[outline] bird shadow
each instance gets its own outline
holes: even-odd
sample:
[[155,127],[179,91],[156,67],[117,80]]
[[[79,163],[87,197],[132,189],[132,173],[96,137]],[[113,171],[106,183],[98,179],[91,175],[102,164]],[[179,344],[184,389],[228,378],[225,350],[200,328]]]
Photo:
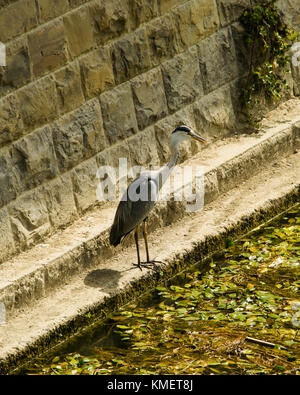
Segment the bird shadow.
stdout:
[[84,280],[84,284],[90,287],[102,289],[100,290],[111,290],[116,288],[121,277],[121,273],[118,271],[113,270],[109,269],[97,269],[88,273]]

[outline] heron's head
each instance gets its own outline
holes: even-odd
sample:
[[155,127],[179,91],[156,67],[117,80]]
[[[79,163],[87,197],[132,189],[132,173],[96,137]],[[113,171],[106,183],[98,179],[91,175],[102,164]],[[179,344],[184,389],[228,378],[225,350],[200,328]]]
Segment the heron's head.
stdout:
[[189,140],[193,139],[202,143],[203,144],[207,144],[207,141],[202,137],[197,134],[190,128],[188,126],[182,125],[175,128],[170,137],[170,140],[171,146],[176,146],[180,143],[185,140]]

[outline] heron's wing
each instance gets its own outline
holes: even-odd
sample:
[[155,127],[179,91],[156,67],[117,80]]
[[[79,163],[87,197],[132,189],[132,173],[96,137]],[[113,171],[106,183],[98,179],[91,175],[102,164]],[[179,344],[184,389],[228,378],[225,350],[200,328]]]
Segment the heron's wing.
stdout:
[[158,196],[158,187],[155,181],[148,176],[142,175],[131,183],[124,194],[118,206],[110,234],[110,243],[115,246],[120,243],[121,239],[133,230],[140,223],[146,218],[149,212],[154,206]]

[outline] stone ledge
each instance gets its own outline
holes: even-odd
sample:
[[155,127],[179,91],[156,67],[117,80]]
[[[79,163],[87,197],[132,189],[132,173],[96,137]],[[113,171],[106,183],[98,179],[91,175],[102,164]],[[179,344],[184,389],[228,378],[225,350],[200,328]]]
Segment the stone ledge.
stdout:
[[194,214],[164,229],[157,229],[149,238],[152,255],[154,251],[160,259],[169,262],[162,277],[145,270],[141,271],[131,266],[136,256],[135,248],[131,246],[119,249],[113,259],[101,260],[95,268],[87,267],[77,276],[65,280],[61,287],[32,305],[28,308],[20,310],[17,315],[8,319],[5,326],[0,327],[0,367],[0,374],[10,373],[29,359],[48,351],[74,335],[81,333],[88,327],[95,324],[121,305],[139,297],[184,268],[223,248],[226,238],[235,239],[299,201],[300,193],[299,179],[297,179],[300,169],[300,156],[296,154],[279,161],[276,166],[266,166],[257,174],[232,190],[220,195],[215,201],[205,206],[203,211]]
[[[114,251],[109,245],[107,237],[113,218],[116,204],[105,206],[84,216],[69,227],[37,246],[4,263],[0,267],[0,301],[6,305],[8,316],[14,316],[20,307],[25,307],[38,299],[47,295],[52,289],[62,285],[69,277],[81,271],[113,256]],[[205,181],[205,204],[212,202],[221,194],[240,184],[259,171],[265,165],[293,154],[299,142],[299,117],[293,121],[271,127],[257,136],[243,136],[212,144],[184,164],[189,165],[198,165],[204,167]],[[166,202],[160,201],[153,212],[149,217],[149,230],[152,231],[181,219],[186,215],[183,202]]]

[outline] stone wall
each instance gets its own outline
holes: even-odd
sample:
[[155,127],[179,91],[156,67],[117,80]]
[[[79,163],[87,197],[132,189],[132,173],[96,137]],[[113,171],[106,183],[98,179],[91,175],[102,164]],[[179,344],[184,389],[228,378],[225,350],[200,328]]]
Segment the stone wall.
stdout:
[[[60,228],[66,226],[96,204],[96,170],[99,165],[117,165],[118,157],[127,157],[130,165],[159,165],[168,158],[167,138],[173,127],[186,122],[212,141],[231,133],[236,128],[239,108],[238,101],[242,78],[245,74],[248,62],[248,50],[243,47],[241,26],[236,22],[248,0],[0,0],[0,39],[7,47],[7,67],[0,67],[0,262],[40,241]],[[182,158],[197,151],[197,146],[193,144],[184,147]]]
[[[285,16],[286,21],[297,30],[300,35],[300,0],[278,0],[278,5],[281,10]],[[292,75],[294,82],[294,94],[298,96],[300,95],[300,43],[296,43],[298,44],[294,45],[291,51],[291,56],[298,60],[291,63],[291,69]]]

